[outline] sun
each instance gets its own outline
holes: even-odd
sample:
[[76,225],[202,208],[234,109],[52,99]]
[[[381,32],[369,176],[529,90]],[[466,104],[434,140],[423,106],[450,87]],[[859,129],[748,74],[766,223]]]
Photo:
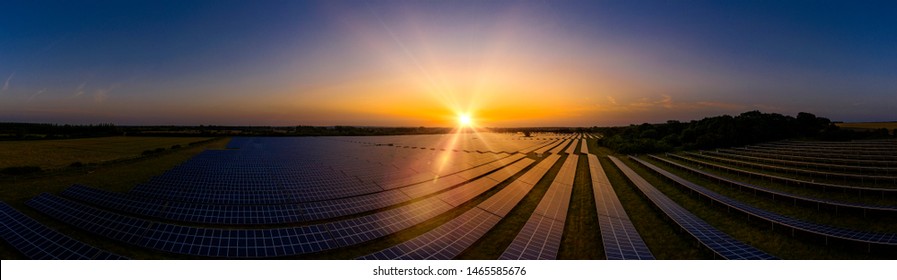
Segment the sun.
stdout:
[[473,120],[469,114],[462,114],[458,116],[458,122],[459,126],[464,127],[471,127],[473,124]]

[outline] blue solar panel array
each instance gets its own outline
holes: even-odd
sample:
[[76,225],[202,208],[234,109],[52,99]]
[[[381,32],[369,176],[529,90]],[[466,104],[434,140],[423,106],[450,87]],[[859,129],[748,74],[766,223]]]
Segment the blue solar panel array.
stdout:
[[741,148],[735,148],[733,149],[718,149],[719,152],[726,153],[759,157],[787,160],[806,162],[823,163],[856,166],[883,167],[892,167],[897,166],[897,162],[881,161],[859,160],[833,158],[807,155],[794,155],[761,151],[754,151]]
[[203,204],[173,201],[168,201],[152,198],[148,198],[128,193],[121,193],[111,192],[80,185],[73,185],[60,194],[64,196],[91,204],[129,214],[177,221],[208,224],[278,224],[302,222],[304,218],[304,210],[297,204],[243,205],[229,205]]
[[463,214],[440,226],[418,237],[359,259],[409,259],[413,260],[436,259],[448,260],[454,258],[475,242],[502,219],[479,208],[472,208]]
[[670,165],[713,180],[726,183],[753,191],[772,195],[775,197],[792,199],[796,201],[808,202],[813,204],[850,209],[856,209],[866,211],[877,211],[885,213],[897,213],[897,206],[885,205],[878,205],[837,201],[802,196],[783,192],[768,188],[746,183],[716,175],[700,170],[695,169],[679,163],[663,158],[651,154],[651,158],[661,161]]
[[30,259],[57,260],[92,259],[108,260],[125,259],[124,257],[91,246],[51,229],[16,210],[5,203],[0,202],[0,237],[25,256]]
[[607,176],[599,160],[595,155],[589,154],[588,158],[593,191],[605,255],[607,259],[655,259],[632,223],[615,193]]
[[[453,259],[482,237],[513,209],[526,194],[532,189],[533,185],[518,178],[493,196],[461,215],[442,225],[415,238],[386,249],[358,258],[361,259]],[[556,155],[551,155],[521,176],[538,181],[560,157]],[[531,164],[533,160],[526,160],[525,164]]]
[[893,233],[887,233],[867,232],[829,226],[809,222],[767,211],[733,199],[717,193],[675,175],[654,165],[634,157],[632,157],[633,160],[670,179],[683,186],[717,202],[744,213],[770,222],[776,224],[802,231],[820,235],[827,238],[832,238],[869,244],[879,244],[897,247],[897,234]]
[[570,154],[566,159],[554,180],[533,213],[507,249],[501,254],[500,259],[556,259],[559,250],[573,187],[573,183],[578,162],[578,156]]
[[861,160],[868,161],[878,161],[897,162],[897,158],[890,156],[882,156],[858,154],[852,152],[836,151],[825,149],[827,150],[812,150],[792,149],[771,147],[755,146],[748,146],[743,148],[750,151],[761,151],[782,154],[805,156],[827,157],[832,158]]
[[737,240],[717,229],[693,214],[676,203],[654,187],[638,174],[614,156],[608,156],[612,161],[636,187],[639,190],[656,206],[684,230],[697,240],[705,247],[712,251],[716,255],[725,259],[775,259],[775,257],[758,249]]
[[[463,197],[470,199],[495,186],[498,182],[488,177],[482,177],[469,183],[451,189],[438,196],[433,196],[406,205],[353,218],[322,224],[287,228],[265,229],[211,229],[162,223],[117,213],[48,194],[43,194],[27,202],[28,205],[56,219],[93,233],[134,245],[174,253],[214,257],[243,258],[260,258],[312,253],[362,243],[397,232],[449,211],[455,206],[442,201],[447,198],[453,198],[453,202],[461,204],[467,202],[456,198]],[[524,159],[507,167],[520,169],[533,161],[529,159]]]
[[747,155],[735,153],[730,153],[719,151],[703,151],[700,153],[725,158],[754,162],[798,167],[805,168],[810,168],[814,170],[826,170],[836,172],[851,172],[860,174],[897,175],[897,167],[888,167],[866,166],[851,164],[844,164],[822,163],[802,161],[797,160],[781,159],[758,156]]
[[[461,172],[464,176],[456,174],[437,178],[429,178],[418,184],[355,196],[328,200],[299,203],[292,199],[286,200],[283,195],[268,194],[272,199],[266,200],[269,204],[229,204],[222,201],[208,201],[211,195],[195,192],[191,195],[207,198],[191,202],[175,200],[171,201],[148,194],[152,190],[142,189],[128,193],[115,193],[78,185],[73,186],[64,191],[62,195],[95,205],[131,214],[177,221],[211,224],[283,224],[328,219],[355,214],[387,207],[405,202],[458,185],[469,178],[474,178],[493,171],[492,177],[503,176],[507,169],[500,169],[510,163],[525,157],[522,155],[514,155]],[[259,202],[258,194],[248,197],[237,190],[232,196],[239,196],[242,200]],[[243,186],[216,186],[216,192],[220,189],[259,189]]]
[[704,166],[752,177],[756,177],[802,186],[814,187],[824,190],[831,190],[854,191],[865,193],[880,193],[884,196],[886,194],[892,195],[897,194],[897,188],[889,188],[867,187],[843,185],[821,182],[817,182],[810,180],[804,180],[787,177],[768,174],[759,172],[755,172],[726,166],[698,160],[690,157],[686,157],[674,154],[669,154],[670,157]]
[[819,178],[831,179],[840,178],[846,181],[852,181],[855,183],[863,183],[884,186],[897,186],[897,176],[877,175],[868,175],[848,173],[819,171],[799,168],[794,168],[777,165],[765,164],[748,161],[732,159],[721,157],[689,152],[688,155],[698,157],[728,164],[734,164],[740,166],[744,166],[764,170],[771,170],[777,172],[792,174],[797,174]]

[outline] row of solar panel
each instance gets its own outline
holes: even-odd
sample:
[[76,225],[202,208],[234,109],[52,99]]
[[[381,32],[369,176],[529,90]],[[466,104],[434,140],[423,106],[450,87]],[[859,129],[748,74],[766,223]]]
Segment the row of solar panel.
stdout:
[[881,154],[866,154],[857,152],[829,150],[816,150],[794,149],[759,146],[747,146],[746,148],[750,150],[755,150],[779,153],[794,153],[800,155],[813,155],[837,158],[872,160],[891,161],[897,161],[897,156]]
[[563,164],[560,170],[525,225],[502,254],[499,259],[556,259],[563,233],[575,175],[579,156],[569,154]]
[[753,151],[742,149],[719,149],[716,151],[723,153],[740,155],[757,157],[804,162],[830,164],[851,166],[874,167],[888,167],[893,168],[897,165],[888,165],[890,162],[843,159],[822,157],[788,155]]
[[[551,155],[529,170],[523,175],[509,184],[505,188],[470,210],[446,223],[415,238],[399,244],[365,256],[359,257],[359,259],[453,259],[480,239],[515,207],[534,186],[526,181],[539,180],[560,157],[556,155]],[[525,176],[526,180],[522,180]]]
[[611,160],[623,173],[628,180],[658,208],[667,216],[704,246],[718,256],[725,259],[776,259],[772,255],[737,240],[717,229],[676,203],[658,190],[616,157],[608,156]]
[[864,166],[835,164],[811,162],[777,159],[736,154],[710,151],[704,151],[700,153],[725,158],[754,162],[796,167],[799,168],[809,168],[815,170],[823,170],[839,172],[851,172],[860,174],[887,175],[897,175],[897,167],[884,167]]
[[606,259],[654,259],[654,257],[635,228],[613,188],[597,156],[589,154],[588,157],[591,180],[599,227],[601,234]]
[[574,140],[570,139],[566,139],[568,140],[565,140],[559,145],[550,150],[549,152],[553,154],[559,154],[566,149],[566,147]]
[[533,162],[531,159],[523,159],[507,167],[508,172],[497,172],[498,176],[489,176],[481,178],[458,188],[453,192],[448,192],[437,195],[437,197],[449,204],[456,207],[478,196],[494,186],[512,176]]
[[[184,181],[191,176],[178,176],[174,178],[155,179],[134,189],[135,192],[145,195],[155,195],[162,199],[177,200],[181,196],[186,196],[186,201],[202,203],[216,203],[233,204],[226,201],[235,193],[224,193],[224,198],[213,197],[219,194],[201,192],[197,194],[190,194],[194,190],[213,189],[217,192],[221,190],[238,192],[242,191],[254,193],[261,191],[277,191],[285,189],[291,192],[286,194],[295,197],[294,188],[302,188],[296,199],[300,201],[313,201],[337,198],[373,192],[382,190],[376,184],[360,183],[358,178],[341,177],[343,173],[332,173],[338,171],[330,171],[331,175],[323,174],[316,174],[315,181],[283,180],[271,182],[266,187],[263,181],[256,184],[251,189],[246,183],[228,187],[229,181],[206,184],[185,185]],[[255,203],[280,203],[277,201],[268,201],[264,200]],[[189,185],[189,192],[184,193],[183,189]],[[247,203],[251,203],[252,199],[244,199]],[[289,199],[280,201],[290,202]],[[260,170],[266,173],[268,171]],[[340,176],[332,176],[335,174]]]
[[825,237],[845,240],[859,242],[867,244],[880,244],[897,247],[897,234],[893,233],[888,233],[868,232],[835,227],[827,225],[818,224],[782,215],[755,207],[743,202],[728,197],[712,191],[704,187],[684,179],[665,170],[655,166],[638,158],[632,157],[633,160],[661,175],[703,196],[734,209],[757,218],[763,219],[772,223],[802,231],[817,234]]
[[764,146],[781,147],[814,149],[831,148],[863,149],[869,150],[882,149],[897,147],[897,142],[892,139],[878,139],[884,141],[865,141],[861,142],[857,141],[844,142],[806,141],[784,141],[768,142],[757,144]]
[[[395,146],[412,146],[430,148],[447,148],[473,151],[514,153],[527,148],[534,144],[532,138],[508,137],[510,135],[504,135],[492,133],[480,133],[476,134],[458,134],[436,135],[419,135],[412,137],[379,137],[376,139],[365,139],[358,141],[367,144],[375,144],[386,145],[391,144]],[[557,137],[550,135],[541,134],[535,136],[535,142],[549,140]],[[449,147],[447,143],[451,143]]]
[[[569,154],[573,154],[579,146],[578,144],[577,146],[577,139],[573,139],[570,145],[566,148],[565,153]],[[585,141],[581,141],[579,142],[583,142]]]
[[548,149],[554,142],[555,144],[555,140],[551,140],[549,141],[540,141],[538,144],[530,146],[526,148],[519,150],[518,153],[523,154],[527,154],[531,152],[535,152],[539,150],[546,149]]
[[842,147],[828,145],[824,146],[804,145],[799,145],[776,143],[765,143],[756,145],[754,146],[775,149],[814,152],[827,152],[852,153],[862,155],[884,155],[897,156],[897,150],[894,150],[894,147],[875,146],[873,147]]
[[[130,194],[109,192],[78,185],[68,188],[62,195],[107,208],[126,213],[169,220],[212,224],[279,224],[321,220],[355,214],[391,206],[443,190],[468,180],[454,175],[426,181],[417,185],[359,196],[323,201],[295,204],[244,205],[198,204],[194,203],[167,201]],[[482,169],[478,177],[493,169]],[[506,168],[500,169],[496,173],[508,172]],[[496,165],[491,168],[500,168],[504,165]],[[497,164],[508,164],[504,161]]]
[[887,194],[897,194],[897,189],[867,187],[851,186],[803,180],[780,176],[757,172],[750,171],[702,161],[694,159],[690,157],[685,157],[674,154],[669,154],[670,157],[682,160],[688,162],[732,173],[740,174],[751,177],[757,177],[773,181],[777,181],[789,184],[794,184],[800,186],[806,186],[825,190],[854,191]]
[[[143,247],[175,253],[214,257],[248,258],[271,257],[309,253],[357,244],[397,232],[451,210],[453,206],[442,201],[446,197],[453,197],[470,193],[463,185],[443,193],[445,196],[435,196],[394,208],[358,217],[322,224],[289,228],[267,229],[209,229],[154,222],[101,209],[48,194],[43,194],[27,202],[28,205],[48,215],[78,228],[116,240]],[[481,182],[497,182],[487,177],[483,177],[468,184],[484,192],[489,189],[479,187]],[[532,161],[527,158],[520,161]]]
[[734,148],[734,150],[753,153],[759,153],[783,156],[795,156],[803,158],[808,158],[814,161],[819,161],[826,162],[830,160],[836,160],[847,161],[848,164],[859,164],[869,166],[897,166],[897,161],[885,160],[873,160],[853,157],[848,155],[842,156],[823,155],[816,153],[790,152],[784,151],[767,151],[765,150],[747,147]]
[[810,144],[827,145],[890,145],[897,146],[897,140],[884,138],[885,139],[872,139],[844,141],[814,141],[792,140],[783,140],[778,142],[784,143],[799,144],[805,144],[812,145]]
[[55,259],[67,260],[74,259],[124,259],[124,257],[94,247],[74,239],[57,231],[53,230],[31,218],[14,209],[4,202],[0,202],[0,237],[17,250],[30,259],[50,260]]
[[553,141],[552,141],[548,144],[539,148],[539,149],[534,150],[533,152],[537,154],[543,154],[547,152],[555,146],[564,141],[560,140],[555,140]]
[[[295,203],[336,199],[384,191],[379,185],[371,183],[362,183],[356,178],[327,178],[322,176],[319,182],[309,182],[307,186],[292,187],[285,183],[275,188],[267,187],[246,187],[242,189],[238,186],[224,187],[217,185],[197,185],[192,188],[180,188],[152,183],[142,184],[135,188],[131,192],[138,195],[167,200],[197,203],[220,204],[274,204]],[[519,159],[523,155],[516,155],[501,160],[459,173],[461,177],[468,179],[478,176],[486,170],[494,169],[505,164],[509,161]],[[169,180],[177,181],[176,177]]]
[[839,208],[853,209],[865,211],[879,211],[885,213],[897,214],[897,206],[889,205],[880,205],[839,201],[816,198],[788,193],[769,188],[759,186],[735,180],[712,174],[708,172],[700,170],[663,158],[652,155],[650,157],[678,168],[701,176],[717,182],[724,182],[730,185],[779,198],[784,198],[816,205],[822,205],[834,208]]
[[764,164],[726,158],[690,152],[685,153],[691,156],[728,164],[734,164],[740,166],[745,166],[757,169],[768,170],[784,173],[797,174],[819,178],[833,179],[838,178],[846,180],[850,180],[856,183],[867,183],[889,185],[897,186],[897,176],[871,175],[867,175],[833,172],[827,172],[795,168],[785,167],[778,165]]
[[[191,173],[199,173],[224,169],[229,173],[238,173],[245,169],[261,168],[261,171],[272,170],[278,170],[278,173],[305,172],[313,174],[322,169],[341,170],[356,168],[364,168],[378,162],[385,166],[395,163],[415,163],[415,167],[419,163],[425,163],[442,154],[449,155],[459,153],[443,152],[422,153],[415,151],[402,152],[403,149],[368,147],[366,150],[360,151],[356,157],[347,156],[342,154],[352,155],[352,153],[334,153],[342,156],[333,156],[328,158],[314,159],[305,158],[300,155],[274,155],[250,153],[240,153],[232,151],[224,151],[229,156],[224,158],[220,156],[211,161],[203,161],[204,153],[189,161],[205,163],[194,168],[191,164],[182,165],[173,169],[167,173],[174,173],[188,168]],[[494,159],[495,155],[485,154],[467,154],[463,153],[456,156],[464,158],[463,162],[478,164]],[[208,151],[214,153],[222,151]]]

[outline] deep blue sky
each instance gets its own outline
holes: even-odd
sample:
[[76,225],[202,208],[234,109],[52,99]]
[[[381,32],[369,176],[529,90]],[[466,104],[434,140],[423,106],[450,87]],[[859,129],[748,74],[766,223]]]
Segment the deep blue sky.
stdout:
[[897,1],[543,1],[319,1],[2,1],[0,11],[0,121],[62,123],[312,125],[445,125],[449,114],[468,112],[485,124],[498,126],[607,125],[694,119],[716,114],[735,114],[753,109],[792,115],[803,110],[842,121],[897,121]]

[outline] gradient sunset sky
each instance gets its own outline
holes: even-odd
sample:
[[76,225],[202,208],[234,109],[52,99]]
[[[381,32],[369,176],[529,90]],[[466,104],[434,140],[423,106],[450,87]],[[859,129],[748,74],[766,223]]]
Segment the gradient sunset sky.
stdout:
[[897,1],[682,1],[96,1],[1,1],[0,12],[0,122],[154,124],[452,126],[458,113],[469,113],[480,126],[601,126],[691,119],[756,110],[794,115],[803,110],[839,121],[897,121]]

